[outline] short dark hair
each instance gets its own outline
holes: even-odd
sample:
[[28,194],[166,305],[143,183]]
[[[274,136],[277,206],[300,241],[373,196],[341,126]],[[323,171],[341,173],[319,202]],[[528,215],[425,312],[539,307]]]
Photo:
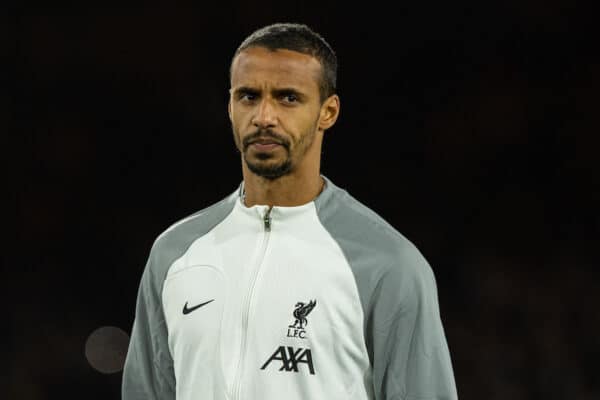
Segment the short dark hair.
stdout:
[[[232,64],[236,56],[245,49],[252,47],[264,47],[270,50],[284,49],[298,52],[315,57],[320,63],[322,67],[321,79],[319,83],[319,88],[321,101],[336,93],[337,69],[337,58],[335,53],[331,47],[322,36],[304,24],[294,23],[275,23],[259,29],[250,34],[241,44],[237,49],[232,59]],[[230,78],[231,76],[231,66],[230,68]]]

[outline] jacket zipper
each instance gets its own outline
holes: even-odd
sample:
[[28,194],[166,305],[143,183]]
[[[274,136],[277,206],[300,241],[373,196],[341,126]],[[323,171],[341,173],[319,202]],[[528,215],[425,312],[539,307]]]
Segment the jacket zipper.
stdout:
[[266,211],[263,217],[263,225],[264,229],[263,234],[263,239],[261,245],[261,249],[258,255],[257,260],[253,269],[249,284],[249,288],[243,302],[242,325],[242,334],[239,357],[234,383],[233,388],[233,398],[239,400],[241,399],[241,382],[243,375],[244,362],[247,344],[247,335],[250,306],[257,277],[266,252],[267,247],[271,230],[271,215],[272,205]]

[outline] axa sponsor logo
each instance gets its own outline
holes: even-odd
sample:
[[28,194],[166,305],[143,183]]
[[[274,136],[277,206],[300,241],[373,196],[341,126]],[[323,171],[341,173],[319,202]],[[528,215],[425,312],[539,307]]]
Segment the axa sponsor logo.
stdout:
[[310,349],[306,349],[300,348],[296,349],[291,346],[279,346],[266,362],[262,365],[261,370],[266,369],[273,361],[277,362],[278,361],[282,363],[278,371],[299,372],[299,368],[300,364],[304,364],[308,369],[311,375],[315,374],[311,351]]

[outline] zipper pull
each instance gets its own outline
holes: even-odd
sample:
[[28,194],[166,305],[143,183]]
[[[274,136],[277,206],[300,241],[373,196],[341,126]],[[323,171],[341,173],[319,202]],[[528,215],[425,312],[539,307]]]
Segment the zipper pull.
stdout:
[[270,206],[267,211],[266,211],[264,216],[263,219],[265,231],[270,231],[271,229],[271,218],[270,214],[273,206]]

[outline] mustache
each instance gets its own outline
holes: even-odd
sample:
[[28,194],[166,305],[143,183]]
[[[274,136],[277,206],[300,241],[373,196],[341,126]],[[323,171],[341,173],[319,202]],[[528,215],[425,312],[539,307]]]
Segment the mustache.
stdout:
[[267,139],[280,145],[281,145],[287,149],[289,149],[290,143],[288,139],[281,135],[275,132],[270,129],[258,129],[258,130],[247,136],[243,139],[243,146],[244,150],[253,143]]

